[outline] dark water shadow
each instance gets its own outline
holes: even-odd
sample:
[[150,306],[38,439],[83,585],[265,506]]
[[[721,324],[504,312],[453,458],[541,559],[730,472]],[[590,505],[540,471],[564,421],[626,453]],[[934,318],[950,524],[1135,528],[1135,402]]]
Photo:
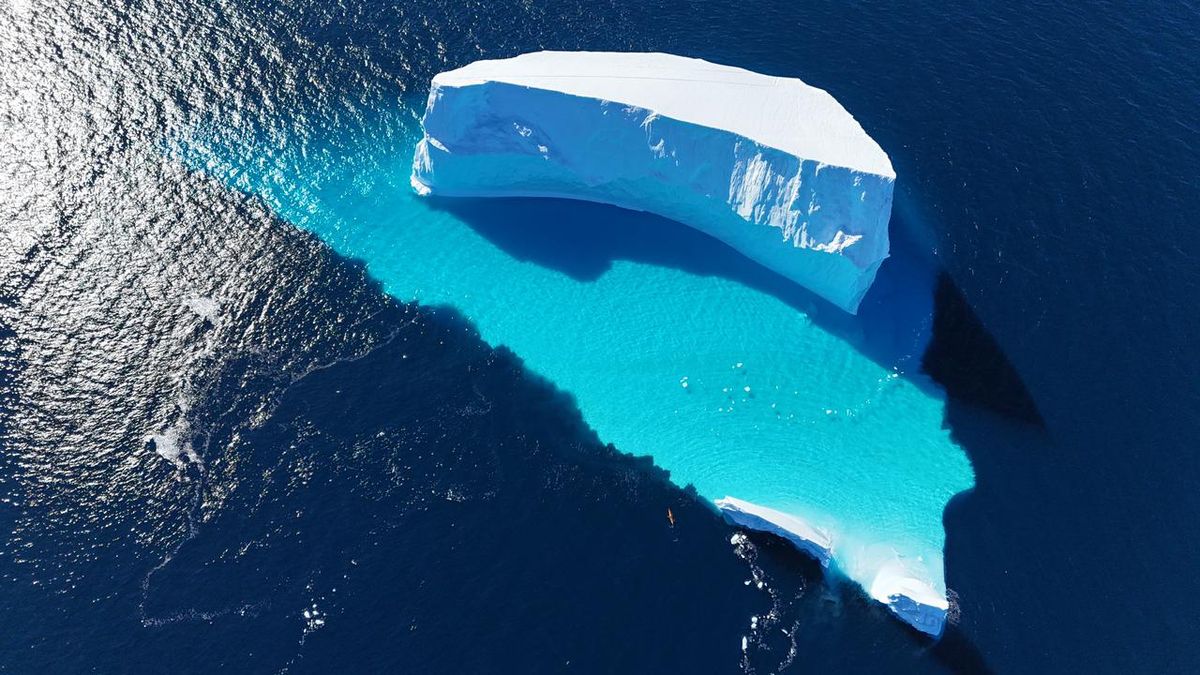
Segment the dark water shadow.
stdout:
[[[959,402],[992,411],[1008,419],[1043,428],[1044,423],[1031,395],[1019,374],[979,319],[948,274],[940,272],[935,292],[932,337],[922,359],[922,369],[944,387],[951,398]],[[952,421],[957,417],[947,414],[947,419]]]
[[[999,644],[1028,645],[1027,636],[1055,634],[1057,625],[1076,620],[1077,614],[1045,611],[1045,607],[1081,607],[1087,602],[1066,592],[1046,554],[1073,537],[1054,514],[1063,511],[1062,503],[1076,500],[1076,495],[1061,497],[1047,488],[1062,483],[1060,453],[1044,425],[1001,414],[976,403],[953,398],[947,401],[945,423],[954,441],[967,451],[976,475],[976,487],[951,498],[942,515],[946,538],[944,554],[947,587],[955,594],[960,613],[955,633],[989,647]],[[1113,672],[1113,664],[1097,663],[1091,654],[1076,654],[1080,665],[1090,661],[1087,672]],[[989,652],[994,663],[1031,663],[1022,656]],[[954,643],[947,647],[958,651]]]

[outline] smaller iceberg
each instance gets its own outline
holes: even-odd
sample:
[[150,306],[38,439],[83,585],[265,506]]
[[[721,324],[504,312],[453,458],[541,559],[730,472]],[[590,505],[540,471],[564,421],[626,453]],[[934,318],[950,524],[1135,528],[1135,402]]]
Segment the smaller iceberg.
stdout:
[[[451,252],[458,262],[432,266],[447,279],[447,302],[472,303],[471,317],[575,395],[600,435],[629,451],[644,452],[709,498],[731,494],[715,504],[736,525],[777,534],[854,581],[915,629],[940,636],[949,610],[943,577],[941,511],[950,495],[970,485],[970,468],[939,427],[941,405],[854,355],[840,341],[809,325],[792,309],[733,284],[709,282],[666,270],[621,265],[596,284],[568,287],[555,306],[559,322],[575,321],[576,334],[590,337],[566,359],[562,345],[512,317],[523,293],[546,293],[561,281],[518,266],[481,272],[488,248],[456,248],[448,220],[424,247]],[[855,313],[889,251],[888,231],[895,175],[887,154],[830,94],[792,78],[774,77],[694,59],[655,53],[539,52],[508,59],[476,62],[434,77],[412,166],[411,185],[418,194],[454,197],[560,197],[600,202],[668,217],[707,234],[848,312]],[[742,354],[758,354],[772,362],[763,384],[772,405],[757,406],[745,380],[735,384],[747,397],[735,401],[715,364],[723,354],[740,367]],[[622,372],[622,394],[579,378],[579,371],[606,372],[646,335],[660,345],[642,347],[639,356],[655,364],[639,379]],[[689,441],[687,453],[646,436],[665,425]],[[649,283],[676,290],[671,301],[637,295]],[[510,295],[483,301],[477,283],[498,284]],[[599,311],[623,317],[596,331],[593,326]],[[663,408],[666,391],[689,394]],[[631,311],[635,303],[652,303],[654,312]],[[681,370],[668,372],[656,367],[666,362]],[[793,406],[785,416],[775,404]]]
[[546,196],[590,200],[661,215],[699,229],[847,311],[854,314],[889,250],[888,231],[895,174],[888,156],[832,96],[797,79],[769,76],[695,59],[659,53],[539,52],[502,60],[479,61],[434,77],[413,164],[412,185],[418,193],[451,196]]
[[[950,606],[945,594],[936,590],[931,583],[916,577],[898,558],[886,555],[870,565],[873,579],[866,590],[873,599],[886,605],[901,619],[920,631],[936,637],[942,633]],[[798,517],[728,496],[714,502],[728,522],[754,530],[772,533],[789,541],[799,549],[810,554],[827,568],[832,561],[853,556],[839,555],[832,535],[807,523]]]

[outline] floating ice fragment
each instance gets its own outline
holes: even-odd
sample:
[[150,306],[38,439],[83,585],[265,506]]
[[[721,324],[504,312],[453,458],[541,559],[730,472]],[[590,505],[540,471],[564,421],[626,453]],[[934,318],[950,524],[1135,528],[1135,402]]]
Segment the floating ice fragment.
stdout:
[[219,310],[218,304],[212,298],[204,297],[193,297],[182,300],[182,304],[187,307],[201,318],[213,322]]

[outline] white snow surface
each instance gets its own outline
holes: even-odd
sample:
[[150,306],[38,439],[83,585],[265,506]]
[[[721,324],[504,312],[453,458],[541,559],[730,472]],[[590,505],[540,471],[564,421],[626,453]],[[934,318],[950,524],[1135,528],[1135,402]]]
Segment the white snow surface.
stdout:
[[733,522],[751,529],[775,533],[791,541],[799,547],[810,552],[824,564],[828,565],[833,553],[833,538],[829,533],[814,527],[798,517],[730,496],[727,496],[714,502],[726,517]]
[[495,82],[548,90],[635,106],[682,121],[725,130],[801,158],[892,178],[896,176],[889,157],[848,112],[827,92],[794,78],[772,76],[697,59],[662,53],[578,52],[542,51],[499,60],[483,60],[434,76],[435,86],[460,87]]

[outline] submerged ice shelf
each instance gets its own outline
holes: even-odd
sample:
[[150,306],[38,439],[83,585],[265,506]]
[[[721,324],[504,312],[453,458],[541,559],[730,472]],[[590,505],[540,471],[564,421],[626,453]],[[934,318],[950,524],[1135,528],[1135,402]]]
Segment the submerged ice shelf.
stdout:
[[795,78],[773,77],[695,59],[659,53],[537,52],[501,60],[479,61],[434,77],[423,121],[425,135],[416,149],[411,183],[418,192],[449,196],[553,196],[592,200],[662,215],[699,229],[846,310],[854,313],[889,251],[887,231],[895,175],[888,156],[832,96]]
[[[423,121],[424,135],[414,154],[412,185],[418,193],[451,196],[559,196],[603,202],[667,216],[713,236],[847,311],[855,312],[887,254],[894,171],[886,154],[830,95],[796,79],[765,76],[745,70],[672,55],[587,52],[540,52],[503,60],[480,61],[434,77]],[[940,633],[948,603],[926,576],[880,562],[867,591],[922,631]],[[779,533],[825,562],[841,557],[832,537],[796,516],[730,497],[715,502],[730,519],[745,526]]]
[[[574,396],[585,420],[603,440],[628,453],[651,456],[680,485],[691,484],[736,523],[782,534],[847,576],[921,630],[936,634],[945,616],[942,511],[950,498],[974,484],[970,463],[942,426],[944,400],[917,373],[932,305],[933,277],[897,256],[886,265],[857,317],[787,296],[760,275],[767,274],[709,237],[659,217],[606,207],[554,200],[432,200],[415,196],[409,186],[412,155],[422,132],[411,125],[412,108],[381,110],[360,128],[325,127],[297,148],[275,138],[238,135],[213,124],[173,143],[181,160],[239,190],[258,196],[280,216],[320,237],[341,254],[362,260],[388,293],[402,300],[455,307],[471,320],[488,343],[507,346],[530,368]],[[871,350],[846,337],[856,332],[887,342],[888,350]]]

